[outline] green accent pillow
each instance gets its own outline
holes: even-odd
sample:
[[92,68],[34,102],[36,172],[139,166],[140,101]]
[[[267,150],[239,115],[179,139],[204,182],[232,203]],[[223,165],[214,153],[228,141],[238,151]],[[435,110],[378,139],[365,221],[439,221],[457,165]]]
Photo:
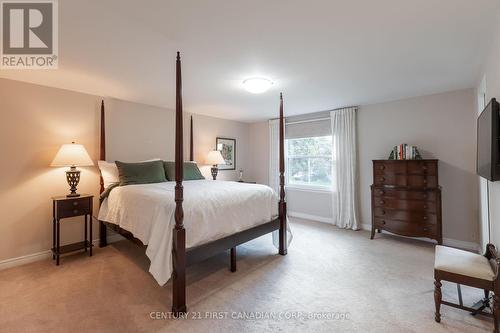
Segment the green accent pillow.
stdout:
[[[184,180],[198,180],[205,179],[202,174],[197,165],[196,162],[184,162],[183,168],[184,176]],[[169,181],[175,181],[175,162],[171,161],[164,161],[164,167],[166,176]]]
[[141,184],[146,184],[155,183],[166,182],[165,171],[163,165],[163,161],[159,160],[144,162],[134,163],[128,163],[116,161],[116,165],[118,169],[119,176],[120,186],[128,185]]

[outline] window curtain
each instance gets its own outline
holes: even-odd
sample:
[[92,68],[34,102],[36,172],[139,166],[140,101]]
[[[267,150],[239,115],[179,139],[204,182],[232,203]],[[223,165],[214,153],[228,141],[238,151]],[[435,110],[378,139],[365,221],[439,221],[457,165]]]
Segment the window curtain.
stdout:
[[353,107],[334,110],[330,113],[333,142],[334,161],[333,166],[332,173],[334,184],[334,192],[332,196],[333,217],[333,221],[335,225],[341,228],[359,230],[357,203],[357,165],[356,132],[356,116],[357,108]]
[[[273,189],[275,193],[279,196],[279,133],[279,119],[269,120],[269,141],[270,145],[269,150],[270,153],[269,158],[269,186]],[[293,236],[290,228],[290,224],[287,215],[287,247],[291,243]],[[279,248],[279,235],[278,230],[272,232],[273,245],[277,248]],[[285,147],[285,159],[286,157],[286,145]]]

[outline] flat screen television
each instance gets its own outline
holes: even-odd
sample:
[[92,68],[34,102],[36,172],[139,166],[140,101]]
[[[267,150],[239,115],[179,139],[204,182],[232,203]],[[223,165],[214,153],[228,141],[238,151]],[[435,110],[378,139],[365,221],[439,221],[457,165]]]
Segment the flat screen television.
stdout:
[[500,114],[500,104],[493,98],[481,113],[477,120],[477,158],[476,169],[478,175],[491,181],[495,181],[500,180],[500,154],[499,147]]

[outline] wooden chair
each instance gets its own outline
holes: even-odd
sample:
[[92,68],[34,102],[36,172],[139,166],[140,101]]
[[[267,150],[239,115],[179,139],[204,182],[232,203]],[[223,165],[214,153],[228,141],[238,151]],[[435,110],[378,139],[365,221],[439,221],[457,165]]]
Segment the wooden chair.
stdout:
[[474,314],[479,313],[489,315],[479,309],[464,306],[461,297],[459,293],[459,304],[449,302],[442,300],[441,285],[442,280],[485,290],[484,291],[485,299],[482,306],[489,306],[489,294],[493,291],[493,301],[492,308],[494,323],[494,332],[499,333],[500,307],[500,280],[498,272],[499,271],[500,259],[493,244],[488,244],[484,255],[448,247],[437,245],[435,255],[434,283],[435,287],[434,293],[435,305],[435,322],[441,322],[440,305],[442,304],[471,312]]

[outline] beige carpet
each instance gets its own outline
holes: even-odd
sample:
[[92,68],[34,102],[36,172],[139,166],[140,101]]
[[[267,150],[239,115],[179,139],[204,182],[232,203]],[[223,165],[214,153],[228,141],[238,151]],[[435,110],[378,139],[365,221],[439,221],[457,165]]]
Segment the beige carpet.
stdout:
[[[270,241],[270,237],[264,237],[239,247],[238,272],[229,273],[227,255],[223,254],[191,268],[188,275],[188,298],[189,320],[151,319],[151,311],[157,317],[170,310],[170,284],[160,288],[147,271],[148,261],[138,248],[126,241],[116,243],[103,249],[97,249],[92,258],[79,254],[63,257],[61,266],[57,267],[49,260],[0,271],[0,332],[149,332],[154,331],[177,332],[444,332],[491,332],[492,320],[443,306],[441,324],[434,323],[433,280],[433,248],[432,244],[386,235],[377,235],[376,240],[370,241],[367,232],[346,231],[324,224],[293,219],[294,240],[286,257],[278,256]],[[480,298],[483,292],[464,288],[464,300],[470,303]],[[443,291],[445,298],[456,299],[456,285],[444,284]],[[210,318],[216,311],[223,319]],[[312,315],[331,317],[311,318]]]

